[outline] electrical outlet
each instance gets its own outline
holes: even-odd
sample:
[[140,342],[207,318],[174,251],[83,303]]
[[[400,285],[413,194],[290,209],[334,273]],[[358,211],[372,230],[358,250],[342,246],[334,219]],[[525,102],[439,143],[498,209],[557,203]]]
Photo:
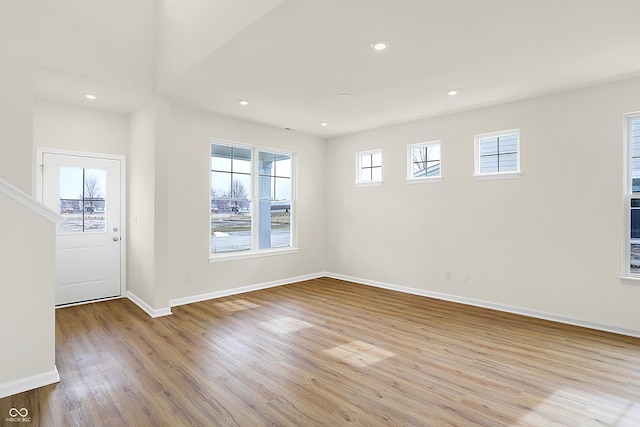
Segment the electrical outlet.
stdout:
[[446,271],[445,272],[445,279],[447,280],[451,280],[452,276],[452,271],[448,270]]
[[466,271],[461,271],[460,274],[460,280],[463,281],[468,281],[468,272]]

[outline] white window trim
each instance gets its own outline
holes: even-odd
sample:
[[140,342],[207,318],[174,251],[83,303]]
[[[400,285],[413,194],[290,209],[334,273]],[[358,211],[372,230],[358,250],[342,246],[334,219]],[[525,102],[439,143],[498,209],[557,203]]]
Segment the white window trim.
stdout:
[[418,178],[416,178],[406,179],[406,183],[410,185],[428,184],[433,183],[437,183],[442,182],[442,178],[443,177],[439,176],[438,177]]
[[280,248],[256,250],[252,251],[230,252],[215,254],[211,254],[209,257],[209,262],[212,263],[255,258],[266,257],[298,253],[299,248],[295,247],[287,247],[285,248]]
[[[488,180],[511,179],[516,179],[521,177],[521,159],[520,136],[520,129],[511,129],[507,130],[480,134],[474,136],[474,174],[473,176],[474,180]],[[481,138],[490,137],[499,137],[514,134],[517,135],[517,171],[481,173],[480,171],[480,151],[479,142]]]
[[[412,144],[407,145],[407,173],[406,182],[409,184],[413,184],[434,183],[442,181],[442,145],[440,140],[431,141]],[[436,145],[440,146],[440,175],[428,177],[429,176],[421,177],[413,177],[413,149],[418,148],[432,146]]]
[[357,182],[353,184],[357,187],[373,187],[382,186],[383,182],[381,181],[374,181],[366,182],[368,181],[365,181],[361,182]]
[[631,230],[631,200],[640,198],[640,193],[632,193],[632,173],[631,162],[632,158],[631,129],[631,120],[635,118],[640,118],[640,112],[632,112],[623,115],[623,134],[624,160],[623,169],[624,173],[623,196],[624,194],[623,203],[624,209],[623,222],[623,249],[622,274],[620,278],[623,284],[640,285],[640,273],[632,273],[630,270],[630,252],[631,238],[630,234]]
[[354,184],[356,187],[360,187],[381,186],[383,182],[383,176],[384,172],[382,169],[384,165],[381,165],[381,180],[363,181],[360,180],[361,173],[361,157],[364,155],[376,154],[379,153],[382,157],[382,149],[372,149],[374,150],[369,150],[358,152],[356,154],[355,170],[356,176],[355,174],[356,179]]
[[[298,253],[297,200],[297,154],[293,152],[261,146],[244,144],[226,140],[218,139],[213,139],[208,146],[209,166],[211,163],[211,144],[231,146],[238,148],[248,149],[252,151],[251,182],[252,188],[257,188],[258,182],[258,162],[253,160],[257,158],[258,152],[266,152],[291,156],[292,161],[291,218],[290,231],[291,229],[291,245],[286,247],[276,248],[259,249],[259,238],[252,228],[251,244],[253,249],[243,251],[231,252],[211,253],[211,216],[209,212],[209,240],[207,244],[209,248],[209,255],[208,259],[210,263],[246,259]],[[252,224],[256,224],[258,219],[258,214],[256,209],[252,209],[251,216]],[[211,201],[210,193],[211,185],[211,173],[209,173],[209,201]],[[248,198],[252,203],[256,201],[251,194]]]

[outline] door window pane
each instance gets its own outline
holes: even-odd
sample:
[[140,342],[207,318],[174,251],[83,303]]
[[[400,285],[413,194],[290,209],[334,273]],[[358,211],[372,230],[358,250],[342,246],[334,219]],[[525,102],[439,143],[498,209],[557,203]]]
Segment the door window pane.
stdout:
[[105,198],[106,190],[106,171],[98,169],[87,169],[76,167],[61,167],[60,174],[60,213],[67,220],[59,226],[59,233],[105,232],[106,228],[105,214],[106,202]]

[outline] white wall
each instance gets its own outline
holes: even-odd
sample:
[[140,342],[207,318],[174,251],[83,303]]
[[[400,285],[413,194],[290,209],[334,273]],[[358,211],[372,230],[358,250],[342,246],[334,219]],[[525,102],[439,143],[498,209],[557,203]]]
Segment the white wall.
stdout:
[[[327,270],[336,274],[532,311],[640,332],[638,309],[640,287],[621,283],[623,248],[623,113],[640,110],[640,79],[622,82],[409,123],[327,140],[326,189]],[[474,181],[474,134],[520,128],[522,177],[515,180]],[[442,140],[443,178],[441,183],[409,185],[405,182],[407,144],[432,140]],[[379,187],[355,188],[355,152],[375,148],[383,150],[383,185]],[[453,271],[453,280],[445,280],[445,270]],[[468,281],[459,280],[462,271],[468,272]]]
[[66,150],[119,155],[126,155],[128,151],[129,129],[129,117],[125,114],[103,111],[91,108],[85,108],[36,98],[34,105],[33,116],[33,130],[34,146],[41,148],[52,148]]
[[32,125],[33,79],[35,71],[34,58],[35,53],[28,2],[4,2],[0,3],[0,56],[2,63],[0,71],[0,176],[26,193],[32,194]]
[[[170,152],[169,255],[169,278],[171,289],[171,299],[183,298],[245,286],[254,285],[316,273],[324,270],[324,143],[321,139],[237,120],[198,112],[173,106],[172,115],[173,132]],[[299,253],[224,262],[209,263],[209,225],[210,217],[209,200],[210,144],[213,139],[218,139],[271,148],[296,152],[298,165],[298,231]],[[187,269],[193,271],[193,278],[190,282],[186,280]]]
[[3,327],[2,332],[2,350],[0,354],[0,397],[23,391],[56,381],[55,359],[54,274],[55,225],[48,220],[10,199],[0,193],[0,211],[2,215],[0,254],[0,323]]
[[169,85],[173,79],[191,68],[204,59],[216,49],[282,1],[283,0],[236,0],[232,2],[224,0],[193,0],[186,2],[179,0],[160,0],[158,4],[158,74],[159,85],[161,89]]
[[132,292],[152,307],[155,307],[155,176],[156,167],[155,154],[155,123],[156,119],[155,110],[155,103],[150,103],[132,113],[130,123],[130,142],[128,162],[127,195],[127,202],[128,210],[127,217],[128,225],[127,254],[127,279],[128,291]]
[[170,183],[174,178],[171,168],[172,109],[168,98],[156,97],[155,102],[155,199],[154,203],[155,209],[155,234],[155,273],[154,308],[169,308],[170,289],[169,280],[170,262],[170,230],[172,218],[170,209],[171,203]]
[[[43,100],[36,100],[33,118],[34,146],[122,155],[127,155],[127,288],[153,310],[160,310],[169,306],[169,300],[292,278],[324,271],[324,142],[320,139],[254,124],[171,106],[168,100],[158,97],[129,116]],[[293,151],[298,154],[299,177],[298,218],[298,238],[300,250],[297,254],[209,264],[209,144],[215,138]],[[186,281],[186,270],[193,270],[193,280]]]
[[169,198],[168,183],[171,178],[169,174],[169,157],[171,106],[166,98],[156,97],[146,105],[135,111],[131,116],[129,156],[128,165],[128,224],[127,257],[127,288],[135,297],[136,302],[140,304],[153,316],[169,314],[169,288],[168,284],[169,254],[168,232],[169,228]]
[[[0,195],[0,216],[3,225],[0,246],[0,321],[2,328],[2,350],[0,354],[0,397],[55,381],[54,302],[54,224]],[[0,2],[0,57],[2,61],[0,72],[0,177],[27,194],[33,194],[33,154],[32,125],[34,61],[34,47],[28,2]]]

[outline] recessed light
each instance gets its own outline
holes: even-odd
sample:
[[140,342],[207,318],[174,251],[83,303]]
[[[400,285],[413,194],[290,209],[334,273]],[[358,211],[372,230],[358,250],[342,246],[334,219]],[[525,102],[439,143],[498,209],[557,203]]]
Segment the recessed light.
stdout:
[[240,105],[245,106],[249,105],[250,101],[247,99],[239,99],[238,101]]
[[97,98],[97,96],[93,94],[89,94],[91,93],[87,94],[86,93],[85,97],[90,100],[96,100]]
[[324,127],[328,126],[328,122],[321,122],[320,125]]
[[347,92],[343,93],[339,93],[338,95],[338,98],[342,99],[346,99],[351,97],[352,95],[350,93],[346,93]]
[[285,127],[284,130],[288,132],[295,132],[295,129],[289,127]]
[[381,51],[386,49],[389,45],[389,42],[387,41],[382,40],[378,40],[370,43],[371,48],[372,48],[377,51]]
[[455,89],[451,89],[446,93],[450,96],[454,96],[458,94],[459,92],[459,90]]

